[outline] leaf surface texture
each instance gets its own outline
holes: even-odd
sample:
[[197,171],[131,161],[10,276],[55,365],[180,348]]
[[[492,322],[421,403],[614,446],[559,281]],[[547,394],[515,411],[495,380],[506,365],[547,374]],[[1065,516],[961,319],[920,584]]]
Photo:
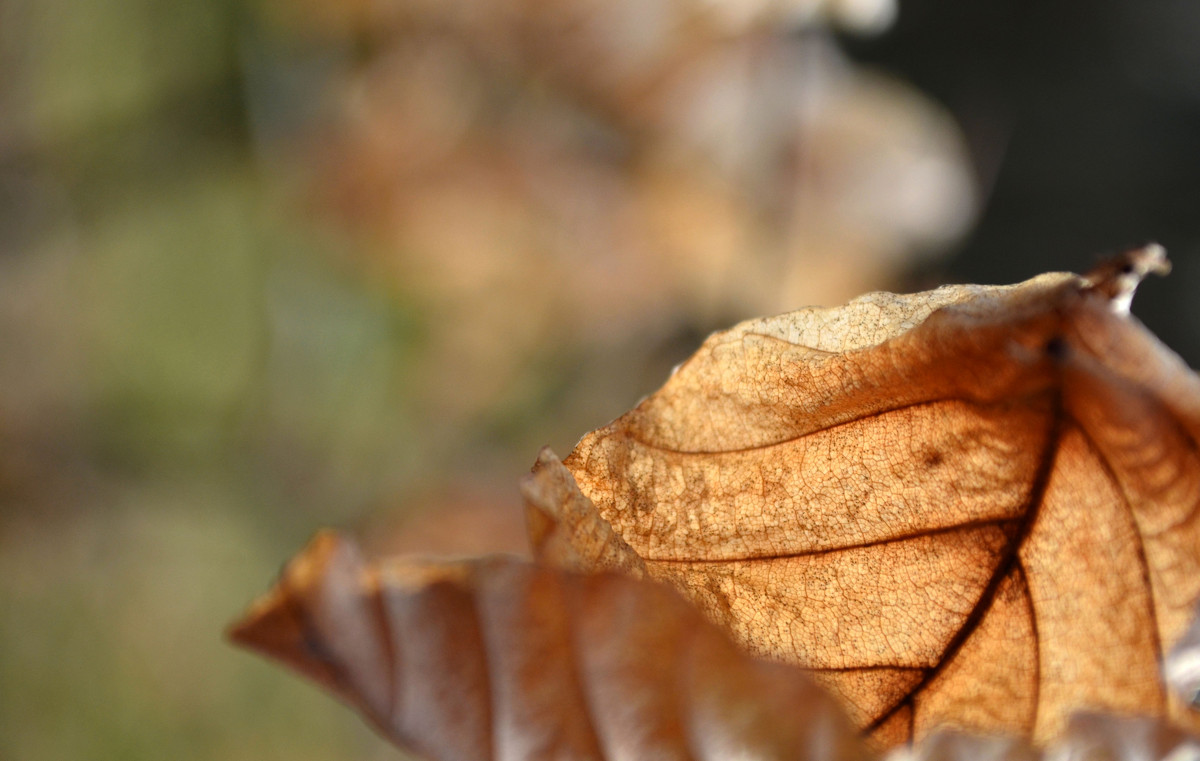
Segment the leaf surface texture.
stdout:
[[581,575],[505,557],[439,562],[404,558],[365,564],[351,541],[325,531],[288,565],[277,585],[230,632],[236,642],[283,661],[344,698],[398,746],[435,760],[462,761],[558,759],[635,760],[798,759],[852,761],[869,757],[853,725],[834,700],[799,668],[752,659],[668,587],[615,573]]
[[671,583],[754,654],[805,666],[846,703],[854,719],[883,746],[925,736],[937,725],[1023,733],[1041,744],[1063,733],[1069,714],[1079,708],[1153,715],[1193,727],[1194,717],[1163,681],[1159,664],[1187,627],[1200,591],[1200,379],[1128,314],[1129,299],[1141,275],[1163,263],[1159,249],[1136,251],[1084,277],[1057,272],[1007,287],[953,286],[914,295],[871,294],[834,309],[811,309],[748,322],[713,336],[657,392],[610,425],[586,436],[564,462],[545,452],[525,486],[534,543],[542,559],[580,569],[629,569]]

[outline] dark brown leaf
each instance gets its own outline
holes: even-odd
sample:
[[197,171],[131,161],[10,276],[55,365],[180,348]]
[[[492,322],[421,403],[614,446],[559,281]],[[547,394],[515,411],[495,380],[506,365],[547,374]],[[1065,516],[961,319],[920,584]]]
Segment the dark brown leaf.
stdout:
[[429,562],[401,558],[365,566],[352,543],[332,533],[322,533],[285,570],[279,582],[230,633],[234,641],[282,661],[342,696],[398,745],[434,759],[470,761],[544,759],[780,759],[866,759],[866,750],[835,702],[798,668],[750,659],[668,587],[615,574],[583,576],[502,557],[465,562]]

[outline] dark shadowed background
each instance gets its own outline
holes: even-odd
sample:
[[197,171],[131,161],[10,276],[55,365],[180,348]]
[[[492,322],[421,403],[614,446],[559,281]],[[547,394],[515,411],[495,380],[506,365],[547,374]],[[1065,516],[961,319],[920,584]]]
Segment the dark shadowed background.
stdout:
[[391,0],[386,2],[135,0],[82,4],[58,0],[0,0],[0,759],[313,759],[396,757],[351,714],[294,677],[226,646],[220,631],[319,525],[355,529],[374,552],[524,551],[517,482],[545,443],[565,455],[579,436],[634,405],[711,331],[742,319],[812,304],[836,304],[870,289],[921,289],[949,281],[1014,282],[1047,270],[1086,270],[1099,256],[1154,239],[1168,246],[1176,272],[1145,284],[1133,310],[1194,366],[1200,354],[1200,7],[1193,2],[868,0]]

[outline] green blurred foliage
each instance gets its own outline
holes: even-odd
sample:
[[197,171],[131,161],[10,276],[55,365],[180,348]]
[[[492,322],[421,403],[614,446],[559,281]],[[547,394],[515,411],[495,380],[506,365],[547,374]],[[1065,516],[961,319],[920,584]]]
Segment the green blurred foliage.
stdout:
[[405,368],[419,335],[410,312],[334,265],[339,239],[300,219],[286,177],[257,158],[247,125],[239,48],[253,25],[253,10],[239,3],[138,0],[83,4],[41,0],[0,6],[4,67],[0,100],[0,409],[0,759],[311,759],[396,757],[366,727],[319,692],[223,642],[221,630],[318,524],[347,519],[378,498],[383,476],[411,439],[403,395]]

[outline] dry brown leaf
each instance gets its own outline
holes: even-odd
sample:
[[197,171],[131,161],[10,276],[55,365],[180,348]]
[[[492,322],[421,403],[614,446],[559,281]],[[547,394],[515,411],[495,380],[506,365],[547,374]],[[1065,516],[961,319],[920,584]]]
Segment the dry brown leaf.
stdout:
[[1196,726],[1183,701],[1166,689],[1158,666],[1184,631],[1200,592],[1200,379],[1127,313],[1133,289],[1147,270],[1166,268],[1161,248],[1147,246],[1085,277],[1050,273],[1012,287],[953,286],[914,295],[869,294],[839,308],[806,310],[748,322],[713,336],[659,391],[614,423],[585,437],[564,463],[578,482],[579,494],[553,458],[543,457],[527,487],[558,478],[565,491],[527,501],[541,528],[533,535],[543,557],[587,569],[589,560],[636,555],[651,576],[671,582],[754,654],[806,665],[851,708],[852,716],[884,746],[921,736],[943,722],[978,731],[1022,731],[1041,744],[1062,733],[1068,714],[1079,709],[1145,714]]
[[836,702],[798,668],[751,659],[667,587],[614,574],[582,576],[502,557],[455,563],[397,559],[366,566],[352,542],[326,531],[288,565],[278,583],[230,633],[234,641],[282,661],[344,698],[398,745],[433,759],[472,761],[542,759],[839,759],[866,759],[868,754]]

